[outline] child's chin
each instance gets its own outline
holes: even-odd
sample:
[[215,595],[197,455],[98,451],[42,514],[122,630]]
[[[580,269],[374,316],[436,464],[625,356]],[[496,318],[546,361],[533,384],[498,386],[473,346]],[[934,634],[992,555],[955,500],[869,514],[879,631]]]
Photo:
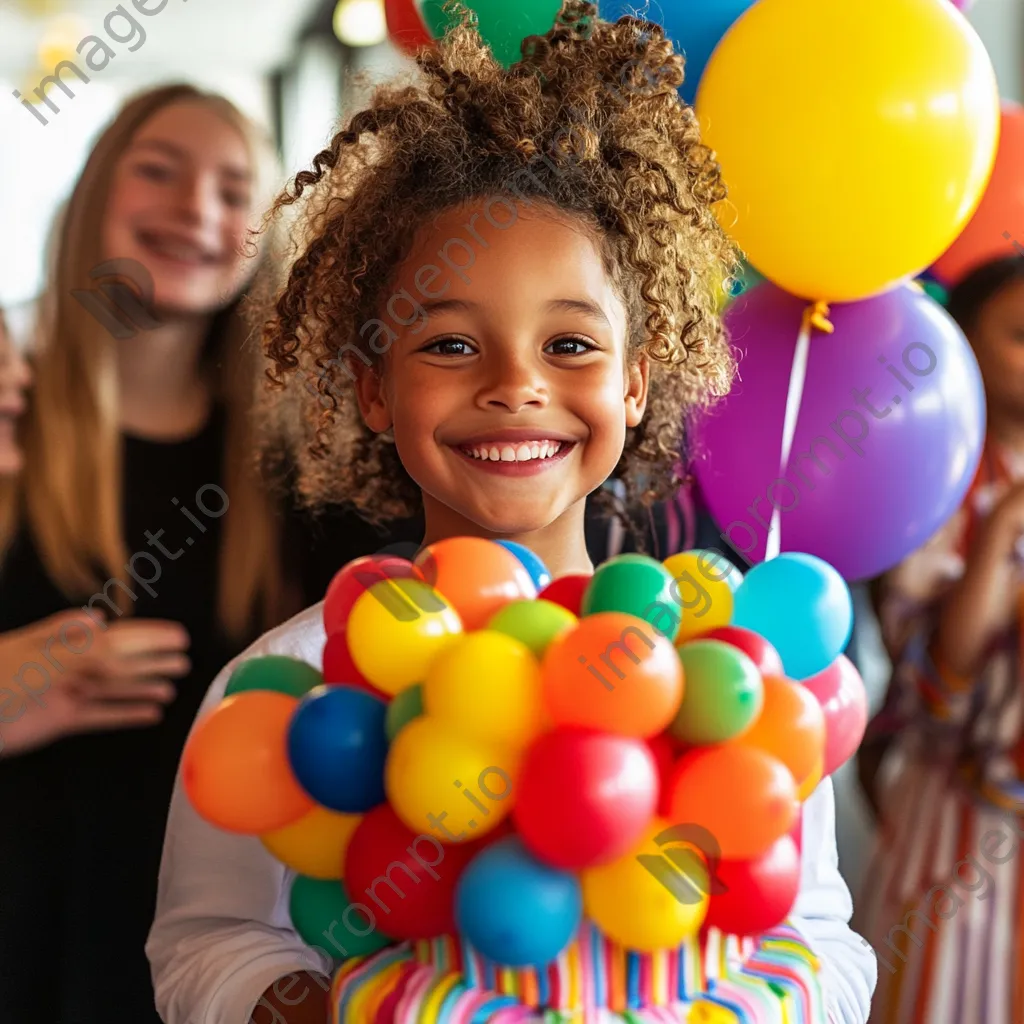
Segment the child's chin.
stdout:
[[506,511],[494,514],[480,513],[472,517],[478,526],[490,533],[501,536],[516,536],[530,534],[548,527],[558,517],[556,513],[512,511]]

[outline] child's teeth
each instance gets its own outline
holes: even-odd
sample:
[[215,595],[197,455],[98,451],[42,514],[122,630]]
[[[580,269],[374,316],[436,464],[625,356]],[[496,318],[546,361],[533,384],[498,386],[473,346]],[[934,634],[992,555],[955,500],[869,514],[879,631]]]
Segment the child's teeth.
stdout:
[[561,442],[522,442],[518,446],[508,445],[466,449],[472,457],[486,461],[522,462],[553,457],[561,449]]

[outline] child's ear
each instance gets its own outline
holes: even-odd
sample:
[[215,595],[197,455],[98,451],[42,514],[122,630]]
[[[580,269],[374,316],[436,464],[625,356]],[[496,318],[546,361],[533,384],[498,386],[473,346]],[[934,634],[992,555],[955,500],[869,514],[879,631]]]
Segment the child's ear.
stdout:
[[387,400],[381,368],[361,366],[357,369],[354,384],[357,401],[361,415],[368,428],[376,433],[381,433],[392,427],[392,419]]
[[650,362],[647,354],[642,354],[630,363],[627,369],[625,401],[626,426],[630,428],[637,427],[641,422],[645,413],[648,396],[650,367]]

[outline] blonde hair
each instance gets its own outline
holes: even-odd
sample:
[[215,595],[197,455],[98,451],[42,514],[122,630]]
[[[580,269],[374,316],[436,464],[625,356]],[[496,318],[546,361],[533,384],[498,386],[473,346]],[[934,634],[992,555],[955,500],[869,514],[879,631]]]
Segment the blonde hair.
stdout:
[[[96,143],[70,199],[57,237],[48,288],[43,300],[34,366],[34,394],[21,428],[27,467],[18,480],[0,484],[0,556],[9,545],[23,519],[30,529],[49,576],[69,598],[80,598],[109,579],[126,580],[127,551],[122,513],[123,485],[116,341],[72,296],[72,290],[90,287],[89,269],[102,262],[101,229],[116,166],[139,128],[161,109],[180,102],[202,104],[237,129],[246,141],[258,174],[261,152],[270,150],[250,121],[227,100],[181,84],[148,91],[127,103]],[[217,316],[220,330],[210,364],[215,367],[215,395],[226,407],[224,481],[232,514],[225,518],[219,560],[218,618],[232,636],[242,636],[257,614],[267,624],[280,616],[281,572],[278,533],[272,506],[256,472],[251,413],[259,378],[259,347],[252,344],[238,301]],[[124,588],[117,587],[117,602],[122,611],[131,612]]]

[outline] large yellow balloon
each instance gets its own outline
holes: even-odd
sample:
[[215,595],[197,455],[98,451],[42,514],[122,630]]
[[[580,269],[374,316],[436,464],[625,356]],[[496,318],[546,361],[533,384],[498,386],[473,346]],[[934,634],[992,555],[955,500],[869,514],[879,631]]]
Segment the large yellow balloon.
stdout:
[[417,580],[401,578],[375,583],[355,600],[346,625],[346,636],[353,663],[369,682],[387,694],[395,695],[408,687],[422,682],[434,658],[462,634],[462,624],[456,612],[429,585]]
[[783,289],[810,300],[849,301],[867,297],[930,265],[955,240],[979,203],[993,167],[999,132],[999,99],[994,71],[981,40],[953,4],[926,0],[759,0],[731,28],[708,63],[695,103],[707,144],[715,150],[730,196],[718,206],[719,219],[760,272]]
[[277,859],[300,875],[325,880],[341,879],[343,860],[352,834],[362,819],[362,815],[337,813],[319,806],[293,824],[260,837],[265,848]]
[[403,823],[418,834],[434,835],[442,842],[470,841],[484,835],[499,825],[512,810],[519,755],[505,748],[467,738],[448,724],[426,715],[413,720],[398,733],[390,747],[385,768],[385,791],[392,808]]
[[[669,828],[667,820],[655,819],[639,846],[614,862],[583,870],[581,878],[585,914],[612,940],[631,949],[643,952],[676,946],[699,931],[708,911],[710,886],[706,863],[700,853],[690,846],[659,846],[654,839]],[[680,884],[674,893],[665,882]],[[677,865],[665,853],[677,853]]]
[[457,729],[462,736],[490,743],[522,749],[539,734],[545,721],[543,695],[539,663],[527,646],[519,640],[495,631],[482,630],[462,636],[434,660],[422,686],[425,712]]

